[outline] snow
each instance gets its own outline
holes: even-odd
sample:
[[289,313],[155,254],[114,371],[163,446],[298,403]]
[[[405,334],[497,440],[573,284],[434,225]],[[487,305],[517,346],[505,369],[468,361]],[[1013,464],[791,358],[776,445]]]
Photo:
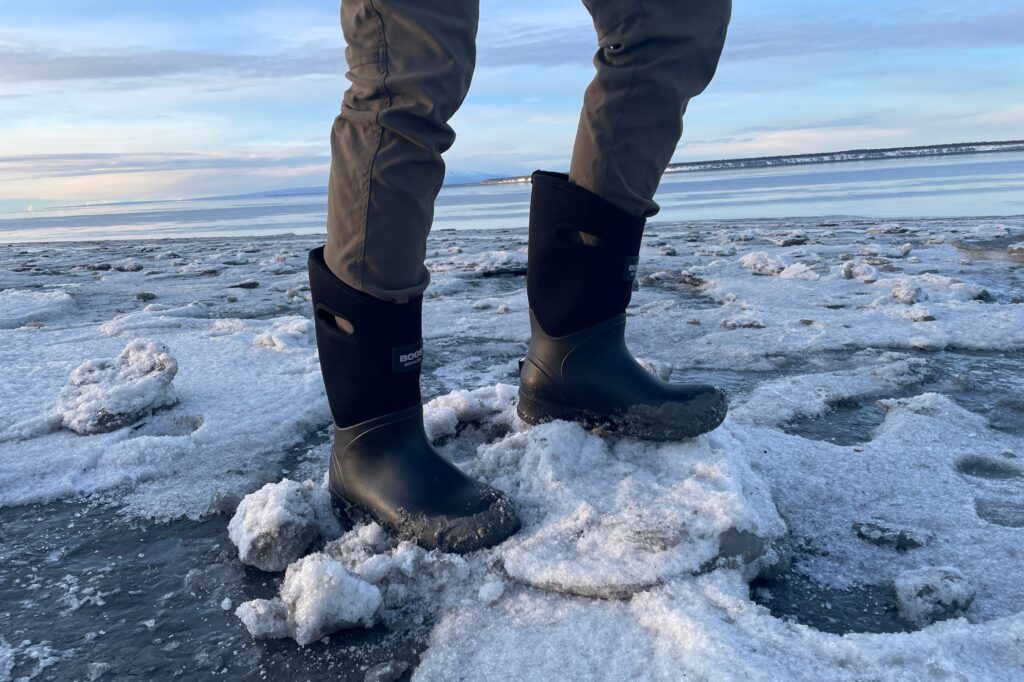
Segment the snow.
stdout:
[[519,679],[677,680],[682,679],[776,680],[957,679],[999,680],[1012,678],[1020,669],[1019,642],[1024,630],[1022,619],[1006,619],[973,626],[963,621],[950,621],[916,633],[885,635],[832,635],[774,617],[747,598],[748,587],[737,572],[727,570],[679,581],[636,595],[630,602],[574,599],[525,590],[490,607],[478,603],[446,615],[434,629],[429,646],[416,673],[417,680],[493,679],[512,669]]
[[945,566],[908,570],[899,574],[894,583],[900,614],[904,619],[920,627],[924,627],[938,620],[962,616],[970,606],[975,597],[975,592],[965,575],[955,567]]
[[780,273],[787,267],[783,260],[779,257],[770,255],[764,252],[751,252],[739,258],[739,263],[753,274],[765,276],[776,275]]
[[835,405],[857,399],[884,395],[897,389],[922,384],[929,376],[926,360],[897,353],[862,353],[863,360],[856,369],[796,375],[762,382],[731,411],[732,419],[759,424],[780,425],[797,418],[822,416],[833,410]]
[[73,369],[59,396],[56,410],[64,427],[83,435],[109,432],[137,422],[160,408],[168,407],[178,402],[178,397],[173,388],[172,382],[178,370],[177,362],[166,346],[160,343],[136,339],[128,344],[117,358],[110,360],[90,360]]
[[281,591],[281,599],[287,611],[287,621],[289,633],[299,645],[305,645],[339,630],[360,626],[371,627],[375,622],[382,603],[381,590],[348,572],[340,562],[324,554],[311,554],[289,566]]
[[[779,561],[774,546],[786,528],[774,509],[765,481],[753,472],[745,458],[737,455],[736,443],[716,434],[689,442],[657,445],[633,441],[608,441],[573,424],[558,422],[527,429],[523,424],[502,439],[479,448],[478,457],[467,466],[468,471],[511,493],[519,509],[524,528],[502,546],[502,562],[510,577],[529,585],[587,596],[622,597],[677,575],[698,572],[720,561],[750,564],[751,575]],[[744,541],[740,548],[723,549],[723,540],[739,535]],[[498,421],[509,422],[515,410],[510,400]]]
[[74,299],[68,292],[57,289],[47,291],[9,289],[0,291],[0,329],[9,329],[33,323],[43,323],[49,320],[58,319],[62,316],[73,314],[76,307]]
[[265,571],[282,571],[303,555],[316,539],[331,539],[341,531],[331,511],[329,492],[310,481],[300,483],[286,479],[276,483],[269,483],[242,500],[228,525],[229,538],[237,548],[240,561]]
[[288,637],[289,633],[287,618],[287,609],[283,601],[279,598],[268,599],[253,599],[240,604],[235,610],[235,614],[242,622],[252,637],[259,639],[278,639]]
[[[138,516],[158,518],[198,517],[219,509],[225,496],[241,495],[278,478],[275,465],[289,448],[330,421],[314,345],[303,346],[281,328],[295,329],[292,315],[263,320],[231,317],[214,319],[146,311],[115,315],[118,325],[83,325],[81,320],[40,330],[10,330],[3,353],[4,381],[0,382],[0,397],[10,406],[0,418],[0,504],[13,505],[84,495],[108,496]],[[117,430],[84,438],[59,427],[66,417],[71,428],[100,423],[111,405],[120,422],[142,419]],[[161,351],[128,351],[116,361],[82,362],[89,357],[112,357],[133,346],[131,335],[144,328]],[[166,368],[147,374],[143,370],[164,353],[178,362],[176,376]],[[254,342],[261,334],[282,344],[294,343],[284,353]],[[167,405],[173,393],[180,399],[174,407],[146,417],[156,406]],[[48,341],[27,338],[33,333],[48,333]],[[173,375],[173,384],[160,388]]]
[[505,584],[500,580],[492,580],[483,584],[478,591],[478,596],[481,602],[488,604],[493,604],[504,594],[505,588]]
[[346,569],[379,589],[382,596],[381,618],[385,623],[396,626],[421,622],[432,613],[441,610],[449,598],[457,598],[465,582],[476,583],[484,568],[458,555],[425,550],[408,541],[394,542],[375,522],[357,527],[325,547],[323,553],[341,562]]
[[313,322],[306,318],[298,316],[278,320],[272,327],[256,336],[253,340],[253,345],[262,346],[279,352],[283,352],[294,349],[304,349],[315,345],[315,328]]
[[[432,279],[425,303],[425,425],[437,448],[470,475],[509,492],[524,517],[521,532],[498,547],[464,557],[396,542],[375,524],[333,529],[323,484],[330,423],[312,330],[303,262],[314,238],[126,243],[0,250],[0,463],[0,506],[84,499],[114,506],[128,519],[201,518],[234,510],[230,533],[244,561],[286,574],[260,577],[279,597],[250,600],[240,584],[210,601],[217,614],[229,593],[241,635],[315,641],[341,626],[413,629],[429,644],[414,674],[418,679],[553,678],[562,679],[1011,679],[1023,677],[1024,597],[1019,551],[1024,534],[1021,352],[1024,340],[1019,264],[1009,247],[1024,240],[1024,220],[909,220],[755,221],[650,226],[629,318],[626,341],[649,369],[674,381],[722,381],[730,393],[731,415],[717,431],[689,442],[657,444],[600,436],[563,422],[529,428],[514,415],[516,360],[524,355],[528,333],[523,232],[436,232],[427,250]],[[763,597],[753,600],[749,581],[759,574],[768,586],[779,571],[829,590],[884,589],[907,632],[833,634],[800,623]],[[18,676],[34,669],[28,648],[4,632],[0,662]],[[114,430],[83,436],[62,426],[64,419],[95,425],[105,404],[126,421]],[[83,383],[58,412],[68,378],[84,365],[101,380]],[[169,375],[143,369],[163,353],[178,365],[163,394],[153,388]],[[53,598],[99,599],[69,582]],[[169,618],[143,611],[130,626],[153,619],[153,638]],[[45,251],[47,272],[16,270]],[[833,442],[812,435],[807,424],[842,437]],[[134,343],[151,344],[131,358],[121,354]]]

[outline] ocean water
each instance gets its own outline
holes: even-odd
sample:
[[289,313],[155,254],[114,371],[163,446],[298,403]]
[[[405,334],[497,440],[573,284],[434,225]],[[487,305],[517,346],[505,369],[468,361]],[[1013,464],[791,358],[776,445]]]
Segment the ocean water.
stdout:
[[[853,216],[883,218],[997,216],[1024,214],[1024,153],[1015,152],[822,164],[803,166],[666,174],[656,198],[663,208],[653,223],[707,220],[765,219],[816,216]],[[326,197],[323,193],[291,194],[71,207],[0,215],[0,240],[9,242],[127,238],[315,234],[324,232]],[[528,215],[529,185],[470,185],[445,187],[438,198],[434,229],[484,229],[525,227]]]

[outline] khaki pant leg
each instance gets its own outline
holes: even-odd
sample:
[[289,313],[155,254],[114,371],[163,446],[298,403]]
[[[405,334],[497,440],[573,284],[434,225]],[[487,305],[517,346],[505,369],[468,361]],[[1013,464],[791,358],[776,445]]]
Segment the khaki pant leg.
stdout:
[[598,72],[586,91],[570,168],[570,180],[635,215],[651,217],[660,209],[652,199],[682,133],[682,117],[690,99],[703,91],[714,75],[723,47],[731,11],[731,0],[584,0],[597,30],[599,47],[593,61]]
[[441,156],[454,142],[454,133],[448,122],[465,99],[475,65],[475,43],[479,11],[477,0],[342,0],[341,15],[350,85],[332,129],[327,236],[325,259],[332,271],[348,285],[382,299],[402,303],[423,292],[430,280],[423,263],[437,195],[443,180],[445,167]]

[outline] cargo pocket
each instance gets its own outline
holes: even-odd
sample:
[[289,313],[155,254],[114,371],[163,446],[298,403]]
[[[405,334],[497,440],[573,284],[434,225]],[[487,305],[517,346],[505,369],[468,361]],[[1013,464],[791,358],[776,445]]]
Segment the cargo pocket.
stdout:
[[346,45],[345,53],[348,70],[346,76],[352,85],[345,93],[343,105],[345,117],[351,120],[372,119],[382,110],[388,106],[390,101],[385,82],[387,73],[388,55],[382,17],[368,0],[346,0],[342,5],[342,24]]
[[598,13],[594,14],[594,21],[598,34],[598,42],[602,61],[614,65],[625,59],[632,49],[644,43],[646,39],[646,16],[643,10],[636,10],[624,16],[620,13],[605,15]]

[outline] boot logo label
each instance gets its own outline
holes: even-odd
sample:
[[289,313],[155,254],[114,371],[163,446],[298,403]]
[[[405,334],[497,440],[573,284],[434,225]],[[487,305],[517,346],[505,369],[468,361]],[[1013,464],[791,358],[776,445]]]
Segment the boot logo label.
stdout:
[[632,282],[636,277],[638,269],[639,257],[631,257],[626,259],[625,267],[623,275],[623,279],[626,281]]
[[421,366],[423,353],[422,344],[422,340],[417,343],[401,347],[397,347],[393,349],[393,371],[397,373],[412,371],[417,369]]

